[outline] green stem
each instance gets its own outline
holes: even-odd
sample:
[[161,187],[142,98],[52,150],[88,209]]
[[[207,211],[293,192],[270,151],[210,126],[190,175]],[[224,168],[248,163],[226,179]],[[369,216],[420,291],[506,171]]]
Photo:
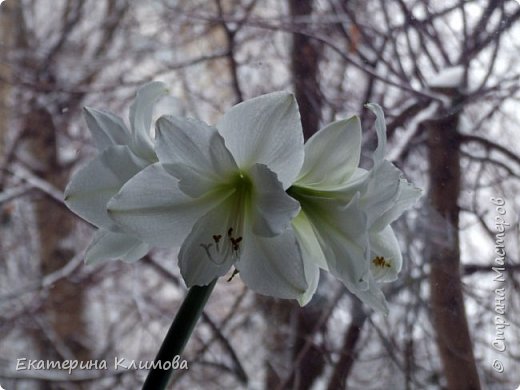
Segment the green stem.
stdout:
[[175,357],[180,355],[189,339],[208,299],[216,283],[216,279],[206,286],[195,286],[190,289],[179,310],[167,334],[155,359],[153,368],[150,371],[141,390],[162,390],[166,388],[174,371],[173,366],[168,371],[160,368],[167,362],[172,362]]

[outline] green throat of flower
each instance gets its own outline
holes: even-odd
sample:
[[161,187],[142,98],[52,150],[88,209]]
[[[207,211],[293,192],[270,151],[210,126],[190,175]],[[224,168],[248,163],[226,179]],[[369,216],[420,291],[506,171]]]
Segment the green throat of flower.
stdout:
[[289,195],[300,202],[300,204],[308,202],[314,199],[331,199],[335,198],[334,194],[330,191],[318,190],[312,188],[295,185],[293,185],[286,191]]
[[301,209],[305,214],[311,217],[313,216],[319,219],[325,218],[326,213],[324,213],[323,204],[327,204],[322,200],[332,200],[336,197],[329,191],[322,191],[306,187],[294,185],[287,190],[287,194],[298,201],[300,203]]

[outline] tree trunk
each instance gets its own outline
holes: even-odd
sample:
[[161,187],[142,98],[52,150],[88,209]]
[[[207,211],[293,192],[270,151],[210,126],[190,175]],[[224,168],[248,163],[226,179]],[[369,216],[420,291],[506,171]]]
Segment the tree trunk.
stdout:
[[[39,315],[39,327],[34,333],[36,343],[41,359],[57,361],[70,359],[82,361],[89,360],[91,356],[87,340],[87,328],[84,318],[85,291],[79,283],[67,278],[59,280],[49,289]],[[47,275],[65,266],[75,253],[62,245],[64,240],[72,231],[73,223],[70,212],[63,206],[44,194],[37,194],[33,199],[33,206],[39,239],[39,256],[41,275]],[[23,131],[25,141],[32,156],[39,164],[37,169],[33,169],[37,175],[59,189],[63,189],[67,176],[60,167],[57,157],[56,132],[51,114],[44,108],[35,106],[25,119]],[[43,381],[40,385],[41,390],[59,389],[59,385]],[[84,388],[81,384],[77,389]]]
[[[6,159],[6,143],[10,117],[9,112],[11,89],[11,72],[8,63],[8,57],[10,53],[10,49],[13,45],[13,36],[14,20],[12,16],[12,6],[5,3],[0,11],[0,45],[4,48],[0,54],[0,194],[4,189],[4,180],[5,172],[1,169],[5,167]],[[5,243],[2,239],[6,235],[1,231],[8,228],[8,221],[11,219],[9,207],[4,204],[0,204],[0,264],[6,264],[6,252],[3,247]]]
[[[460,271],[460,255],[458,230],[459,218],[458,200],[461,182],[458,124],[460,112],[450,111],[441,118],[427,123],[428,133],[431,214],[429,218],[431,228],[428,232],[430,275],[430,288],[433,322],[448,388],[452,390],[480,390],[480,385],[465,311]],[[451,107],[458,106],[455,101]]]
[[[91,357],[89,346],[85,344],[87,339],[84,312],[85,295],[82,286],[72,279],[65,278],[57,281],[46,293],[40,312],[35,315],[39,321],[33,335],[41,359],[52,360],[72,359],[77,360],[87,360]],[[27,115],[21,119],[21,140],[20,147],[25,149],[30,156],[30,168],[34,174],[59,189],[63,189],[68,178],[68,170],[64,170],[59,161],[57,140],[59,131],[54,124],[52,107],[43,106],[39,101],[52,102],[56,99],[46,96],[38,97],[39,91],[32,91],[32,95],[24,105],[27,107]],[[58,203],[43,193],[36,193],[32,199],[39,241],[39,256],[34,259],[40,261],[41,277],[63,268],[74,255],[73,249],[64,247],[64,240],[73,230],[73,220],[70,213],[63,204]],[[25,30],[25,21],[20,2],[10,2],[13,6],[13,18],[16,22],[14,43],[17,49],[24,52],[23,63],[17,64],[15,69],[22,71],[27,66],[31,69],[40,69],[39,80],[53,81],[52,69],[41,69],[38,59],[31,58],[31,44]],[[51,389],[56,387],[51,383],[41,383],[41,389]]]
[[[319,76],[320,46],[308,36],[303,34],[293,33],[293,39],[291,57],[291,63],[292,77],[296,98],[299,106],[305,139],[310,138],[318,129],[321,115],[322,101],[322,96],[320,90]],[[310,31],[310,27],[296,22],[301,22],[301,20],[310,20],[312,14],[313,4],[313,0],[289,0],[289,5],[291,16],[295,30],[305,30]]]
[[[84,297],[82,288],[78,283],[67,279],[61,279],[49,291],[44,307],[46,321],[59,342],[77,359],[87,359],[89,355],[87,346],[83,344],[86,340],[85,333],[85,326],[83,318]],[[46,275],[64,267],[74,254],[73,250],[63,247],[63,240],[73,231],[73,220],[69,211],[62,205],[45,195],[39,194],[33,201],[39,239],[41,271],[42,275]],[[54,125],[52,115],[44,108],[35,106],[26,118],[23,131],[24,139],[27,143],[32,156],[39,164],[34,171],[43,179],[59,189],[64,189],[68,175],[60,166],[57,154],[57,142],[56,138],[57,130]],[[44,353],[54,355],[52,351],[56,346],[49,345]],[[67,358],[61,355],[54,358]]]
[[3,158],[5,155],[5,138],[7,133],[8,121],[9,119],[8,112],[10,89],[10,68],[7,63],[9,50],[13,43],[12,41],[13,19],[11,16],[11,7],[5,4],[3,9],[0,13],[0,43],[4,49],[0,57],[0,163],[2,163]]

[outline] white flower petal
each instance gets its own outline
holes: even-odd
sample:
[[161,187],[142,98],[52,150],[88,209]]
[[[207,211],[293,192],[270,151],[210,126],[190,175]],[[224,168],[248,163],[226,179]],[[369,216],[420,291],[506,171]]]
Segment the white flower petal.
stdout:
[[154,106],[157,101],[168,93],[168,89],[164,83],[156,81],[145,84],[137,92],[135,100],[131,106],[129,115],[132,132],[132,143],[130,146],[134,153],[151,162],[157,161],[153,147],[153,142],[151,136],[151,129]]
[[[154,106],[152,119],[154,123],[158,119],[162,116],[167,115],[182,116],[186,116],[187,113],[185,109],[183,101],[180,99],[170,95],[168,95],[160,98]],[[154,131],[155,126],[152,126],[152,131]]]
[[358,290],[352,291],[362,302],[366,304],[374,310],[378,312],[382,312],[383,314],[388,315],[389,311],[387,302],[385,297],[377,283],[374,280],[370,274],[367,279],[368,285],[368,289],[364,290]]
[[397,238],[391,226],[388,226],[379,232],[370,234],[371,262],[370,266],[372,275],[377,282],[391,282],[396,280],[402,267],[402,256]]
[[371,172],[361,168],[357,168],[354,172],[350,178],[344,185],[333,190],[322,191],[318,188],[314,189],[310,189],[318,193],[323,193],[325,197],[332,197],[338,200],[342,201],[346,204],[350,202],[356,195],[358,193],[362,194],[365,193],[370,182],[371,178]]
[[163,168],[171,174],[172,170],[176,171],[174,177],[178,178],[178,186],[184,193],[193,198],[196,198],[204,195],[219,188],[219,182],[211,175],[209,175],[205,172],[198,171],[187,165],[178,164],[174,166],[170,165],[163,165]]
[[[359,239],[355,240],[349,239],[347,240],[339,234],[335,233],[326,239],[325,243],[322,247],[327,261],[330,272],[344,283],[350,291],[363,290],[367,288],[366,277],[368,273],[369,267],[367,259],[366,248],[363,244],[358,243]],[[324,230],[320,235],[321,240],[324,241]]]
[[364,279],[369,271],[368,256],[368,248],[369,244],[366,215],[362,211],[359,205],[359,193],[345,206],[343,201],[339,199],[330,199],[312,198],[300,199],[302,209],[310,222],[320,244],[330,272],[337,277],[351,290],[356,289],[362,290],[368,288]]
[[265,164],[276,173],[285,190],[291,185],[298,174],[302,165],[304,156],[303,141],[303,134],[299,112],[294,96],[287,92],[275,92],[243,102],[231,108],[221,119],[216,126],[226,141],[226,145],[231,152],[240,168],[246,170],[256,163]]
[[202,286],[208,284],[216,278],[225,275],[228,271],[233,263],[237,260],[238,251],[233,251],[233,246],[230,241],[231,236],[228,235],[231,213],[229,202],[223,202],[198,220],[184,242],[179,253],[179,264],[182,276],[188,287],[196,285]]
[[378,140],[378,144],[373,154],[373,158],[374,164],[384,160],[387,140],[385,119],[383,109],[377,104],[373,103],[369,103],[365,105],[376,115],[376,119],[375,126]]
[[230,173],[238,171],[235,161],[225,145],[222,137],[215,129],[200,121],[194,119],[166,116],[158,119],[156,123],[157,131],[156,138],[156,153],[165,169],[180,180],[180,188],[191,196],[196,197],[212,190],[214,186],[229,179]]
[[177,180],[164,170],[160,164],[156,163],[146,168],[126,183],[118,194],[112,198],[108,205],[109,215],[128,232],[134,234],[145,242],[162,247],[170,247],[177,246],[182,243],[196,221],[216,204],[220,201],[219,196],[227,196],[220,194],[212,194],[212,197],[203,197],[199,199],[194,199],[188,196],[179,189]]
[[312,259],[313,263],[323,269],[328,271],[328,266],[324,255],[311,223],[304,212],[300,211],[298,215],[292,221],[292,227],[297,237],[303,254],[308,254],[307,258]]
[[390,209],[389,209],[375,221],[371,229],[378,232],[401,216],[403,212],[411,207],[415,204],[422,194],[422,190],[416,187],[404,179],[400,179],[399,184],[397,199]]
[[241,278],[247,286],[258,293],[279,298],[290,299],[299,299],[308,288],[301,252],[294,233],[291,227],[278,236],[266,238],[255,235],[251,232],[245,233],[241,248],[240,260],[235,264]]
[[302,253],[302,256],[304,264],[305,277],[308,285],[307,289],[301,296],[297,298],[298,303],[302,306],[306,305],[310,302],[316,291],[318,287],[320,275],[320,269],[312,260],[307,253]]
[[130,141],[130,133],[121,119],[117,116],[107,112],[87,107],[84,107],[84,114],[86,122],[98,149],[101,151],[108,147],[116,145],[127,145]]
[[388,161],[384,160],[370,171],[370,175],[365,192],[362,195],[360,204],[368,215],[368,225],[371,230],[376,221],[393,207],[396,203],[399,192],[399,184],[401,171]]
[[322,268],[328,270],[327,264],[319,243],[311,225],[304,213],[300,212],[296,218],[292,222],[292,226],[298,240],[302,253],[306,280],[308,284],[308,288],[302,296],[298,298],[298,302],[302,306],[306,305],[312,298],[318,286],[320,274],[319,268]]
[[297,298],[299,305],[303,307],[309,303],[312,299],[318,287],[320,278],[320,268],[313,263],[311,259],[303,255],[304,263],[305,277],[308,284],[308,288],[301,296]]
[[111,197],[118,192],[124,183],[145,167],[147,163],[137,157],[125,146],[113,146],[106,149],[95,158],[73,175],[65,191],[65,202],[69,208],[86,220],[99,227],[113,229],[115,223],[107,216],[106,206]]
[[266,237],[271,237],[279,234],[287,228],[292,220],[298,213],[300,208],[299,203],[288,195],[287,195],[277,177],[267,166],[260,164],[255,164],[248,173],[253,184],[252,204],[254,205],[253,216],[253,229],[254,233]]
[[303,167],[295,184],[322,190],[328,190],[337,188],[343,186],[354,173],[359,164],[362,138],[361,133],[361,124],[358,116],[353,116],[352,118],[331,123],[311,137],[305,144],[305,158]]
[[103,229],[99,229],[95,234],[86,252],[85,262],[88,264],[93,264],[120,259],[129,262],[134,262],[145,256],[150,251],[150,246],[137,239],[126,234],[113,232]]

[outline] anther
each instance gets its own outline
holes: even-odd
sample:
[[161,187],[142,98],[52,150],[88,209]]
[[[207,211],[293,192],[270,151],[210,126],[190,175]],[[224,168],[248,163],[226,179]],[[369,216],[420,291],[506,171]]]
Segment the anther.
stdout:
[[391,267],[391,263],[381,256],[376,256],[372,261],[375,266],[380,267],[384,267],[389,268]]
[[240,272],[236,269],[235,268],[232,274],[228,279],[227,282],[231,282],[232,280],[232,279]]

